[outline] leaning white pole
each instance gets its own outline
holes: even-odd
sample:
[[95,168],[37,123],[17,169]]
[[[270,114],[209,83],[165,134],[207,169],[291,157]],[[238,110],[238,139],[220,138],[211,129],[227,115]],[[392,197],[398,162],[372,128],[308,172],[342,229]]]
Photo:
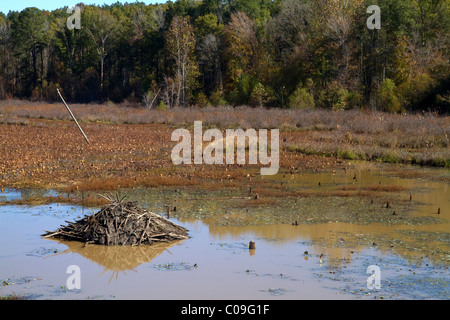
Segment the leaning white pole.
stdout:
[[57,91],[64,104],[69,112],[71,116],[75,122],[79,129],[83,135],[88,144],[90,145],[90,143],[87,137],[83,131],[81,127],[78,123],[75,117],[66,103],[59,90],[58,88]]

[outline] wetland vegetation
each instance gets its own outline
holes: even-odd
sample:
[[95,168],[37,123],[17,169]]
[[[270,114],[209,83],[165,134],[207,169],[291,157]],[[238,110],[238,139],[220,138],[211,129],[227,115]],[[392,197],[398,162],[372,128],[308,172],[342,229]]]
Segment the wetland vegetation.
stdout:
[[[306,128],[283,126],[278,122],[272,125],[280,128],[280,172],[274,176],[261,176],[257,166],[221,165],[172,165],[170,134],[178,126],[193,130],[185,110],[158,111],[134,110],[142,113],[138,122],[88,119],[89,105],[74,108],[92,145],[87,146],[74,124],[63,115],[54,118],[49,115],[60,110],[60,106],[36,104],[35,112],[48,111],[47,115],[24,116],[18,107],[0,107],[0,127],[1,143],[0,164],[2,225],[30,224],[39,246],[29,244],[26,249],[15,246],[14,258],[20,251],[31,260],[39,251],[58,265],[67,263],[67,252],[76,253],[78,257],[93,262],[86,271],[91,274],[100,264],[111,275],[108,281],[93,279],[101,293],[92,288],[74,292],[54,283],[38,261],[31,262],[37,273],[24,269],[21,273],[8,269],[2,277],[9,285],[1,287],[2,296],[31,298],[115,299],[119,293],[105,285],[114,279],[122,289],[134,282],[126,270],[138,270],[140,275],[156,272],[197,273],[202,275],[203,292],[221,298],[230,297],[215,286],[205,286],[213,281],[202,266],[211,262],[203,260],[205,251],[218,262],[225,258],[229,262],[221,266],[214,264],[230,282],[228,288],[234,292],[245,282],[248,289],[241,294],[256,294],[262,298],[304,298],[305,286],[317,297],[376,299],[432,298],[443,299],[448,296],[449,232],[449,170],[445,167],[435,167],[428,161],[413,165],[409,163],[386,163],[380,157],[366,161],[347,159],[338,153],[328,154],[318,147],[327,141],[334,141],[334,149],[346,145],[345,137],[340,136],[341,129],[350,130],[353,126],[346,122],[344,115],[369,122],[379,116],[400,126],[388,136],[402,142],[391,146],[393,150],[417,154],[424,159],[429,156],[449,157],[443,132],[448,132],[447,118],[434,115],[377,115],[355,112],[330,112],[328,119],[319,111],[293,113],[284,111],[291,124],[303,119]],[[170,217],[189,229],[192,238],[170,248],[160,247],[143,251],[78,247],[75,242],[58,242],[38,238],[58,222],[81,219],[85,210],[91,211],[105,204],[106,200],[98,194],[119,193],[152,212]],[[368,292],[360,275],[368,263],[380,265],[386,274],[385,291],[374,293]],[[234,119],[233,126],[241,126],[263,114],[261,109],[229,109],[229,120],[239,113],[247,116]],[[441,143],[411,145],[410,121],[430,132],[428,138]],[[354,148],[373,145],[376,135],[359,134],[359,138],[350,145]],[[132,110],[109,106],[100,117],[106,119],[114,112],[132,115]],[[256,242],[256,252],[241,262],[250,238]],[[316,152],[303,152],[290,145],[306,143],[317,148]],[[138,280],[133,286],[139,289],[136,297],[151,297]],[[179,288],[180,298],[185,289],[172,279],[164,276],[165,282]],[[207,110],[191,109],[195,117],[208,118]],[[427,116],[437,122],[439,130],[427,126]],[[26,282],[7,280],[28,277],[39,280]],[[224,111],[214,109],[212,119],[217,119]],[[218,122],[210,122],[208,126],[221,128]],[[44,221],[46,226],[27,221]],[[5,237],[11,237],[10,231],[4,230]],[[316,128],[319,122],[328,126]],[[154,120],[158,115],[166,120]]]
[[[425,298],[448,299],[450,251],[450,184],[449,50],[449,1],[377,1],[384,16],[382,30],[366,29],[366,1],[253,0],[209,1],[176,1],[152,5],[140,3],[97,6],[79,4],[83,29],[66,29],[66,7],[50,11],[31,8],[0,15],[0,92],[0,297],[8,299],[99,298],[272,298]],[[104,194],[119,194],[159,215],[169,217],[190,230],[190,238],[168,246],[153,245],[136,248],[89,246],[73,241],[53,241],[39,237],[44,230],[52,230],[67,219],[81,221],[83,215],[107,204]],[[280,129],[279,173],[273,176],[261,176],[258,165],[174,165],[171,158],[173,131],[181,127],[193,131],[194,121],[201,121],[204,129]],[[60,266],[83,263],[87,287],[71,292],[62,283],[66,280]],[[367,266],[376,264],[383,269],[383,290],[375,293],[366,290]],[[65,96],[91,144],[86,144],[63,105],[58,103],[57,88]],[[162,292],[149,292],[145,278]],[[249,241],[256,243],[256,249],[249,250]],[[108,281],[101,277],[112,272]]]

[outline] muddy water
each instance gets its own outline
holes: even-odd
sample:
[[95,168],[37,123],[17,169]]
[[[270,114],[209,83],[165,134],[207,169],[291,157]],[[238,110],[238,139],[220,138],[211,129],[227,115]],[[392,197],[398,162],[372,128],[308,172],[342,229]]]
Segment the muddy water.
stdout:
[[[238,236],[211,233],[208,226],[199,221],[182,223],[189,228],[191,239],[171,244],[131,248],[119,247],[87,246],[74,242],[61,242],[39,238],[39,233],[44,229],[53,229],[66,220],[73,220],[80,214],[81,208],[61,206],[42,206],[30,208],[5,206],[1,208],[0,240],[2,244],[0,276],[3,285],[0,289],[1,296],[13,294],[23,295],[33,299],[224,299],[305,298],[338,297],[334,291],[320,286],[308,275],[307,269],[314,259],[308,261],[302,256],[307,247],[292,238],[286,242],[256,234],[249,230],[241,230]],[[65,272],[69,265],[79,265],[81,272],[81,290],[69,290],[66,284],[69,275]],[[252,252],[247,249],[249,238],[256,239],[258,248]]]
[[[54,230],[67,220],[72,221],[96,210],[67,205],[55,204],[35,207],[6,205],[0,207],[0,296],[15,294],[35,299],[392,299],[449,299],[450,229],[450,191],[448,180],[449,170],[429,170],[424,178],[423,172],[428,169],[417,169],[372,165],[362,163],[352,170],[331,173],[292,175],[282,173],[268,181],[253,181],[250,186],[258,185],[268,187],[283,183],[283,190],[302,190],[323,193],[329,192],[331,196],[269,198],[274,201],[255,205],[246,193],[246,188],[208,192],[193,192],[184,188],[175,189],[127,190],[128,197],[155,212],[165,215],[165,206],[177,207],[170,218],[189,229],[190,239],[166,245],[145,246],[136,248],[118,247],[88,246],[75,242],[62,242],[40,238],[44,230]],[[377,184],[402,187],[390,192],[378,192],[361,197],[339,197],[334,193],[347,189],[363,189]],[[65,272],[69,265],[79,265],[81,272],[81,289],[70,290],[65,283],[70,275]],[[372,265],[380,266],[381,273],[381,289],[367,289],[367,268]],[[27,195],[8,189],[1,197],[3,202]],[[256,241],[256,250],[248,250],[249,240]],[[384,206],[386,200],[392,204],[388,211]],[[414,170],[421,172],[420,178],[415,174]],[[300,225],[291,225],[297,219]],[[367,221],[362,221],[361,214]]]

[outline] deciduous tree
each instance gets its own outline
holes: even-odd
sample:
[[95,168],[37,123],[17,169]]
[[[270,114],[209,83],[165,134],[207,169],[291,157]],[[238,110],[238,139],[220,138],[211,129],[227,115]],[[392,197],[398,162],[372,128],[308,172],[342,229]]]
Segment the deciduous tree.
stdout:
[[83,27],[91,38],[99,58],[100,66],[100,91],[103,96],[104,93],[104,72],[105,60],[111,48],[118,29],[118,21],[113,15],[99,7],[91,6],[87,6],[84,11],[83,18]]
[[178,105],[187,106],[190,91],[195,90],[198,73],[198,68],[194,54],[195,46],[196,42],[194,37],[193,28],[186,17],[175,17],[172,22],[166,35],[166,47],[168,54],[170,60],[174,62],[174,72],[177,83],[177,94],[175,102],[175,105],[180,106]]

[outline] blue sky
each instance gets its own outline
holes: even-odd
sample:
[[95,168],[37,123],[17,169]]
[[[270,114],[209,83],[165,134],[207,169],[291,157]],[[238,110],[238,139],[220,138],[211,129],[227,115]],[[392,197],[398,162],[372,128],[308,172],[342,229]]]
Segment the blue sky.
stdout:
[[[72,6],[78,3],[82,2],[86,4],[98,4],[96,5],[111,4],[117,2],[118,0],[84,0],[86,1],[78,0],[42,0],[38,1],[34,0],[0,0],[0,12],[7,14],[10,10],[15,11],[21,11],[28,7],[36,7],[42,10],[52,10],[66,6]],[[147,4],[154,3],[165,3],[167,0],[139,0],[139,2],[143,2]],[[134,0],[120,0],[118,1],[123,3],[127,2],[132,3],[137,1]]]

